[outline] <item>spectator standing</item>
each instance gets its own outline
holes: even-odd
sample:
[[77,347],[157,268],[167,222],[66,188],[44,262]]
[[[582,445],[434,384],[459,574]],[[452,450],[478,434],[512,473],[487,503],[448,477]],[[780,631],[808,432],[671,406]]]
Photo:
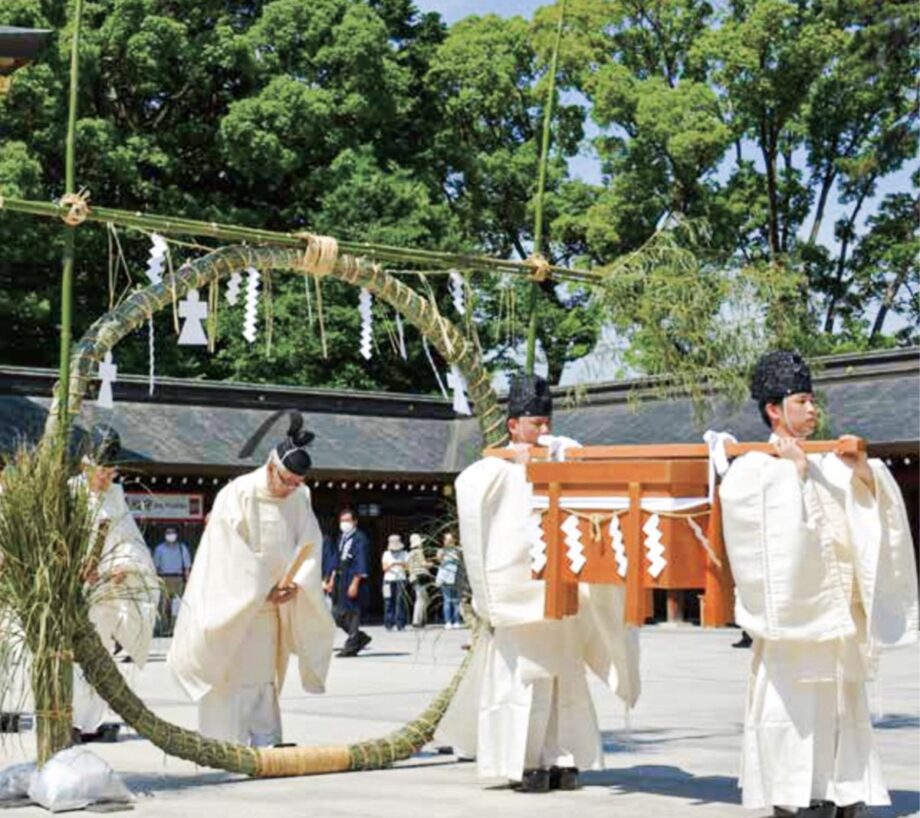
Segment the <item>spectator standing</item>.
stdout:
[[161,636],[172,636],[179,603],[184,593],[191,566],[191,557],[187,544],[179,540],[178,531],[174,526],[166,527],[164,540],[154,549],[154,564],[163,589],[160,601],[160,610]]
[[382,557],[384,609],[384,623],[387,630],[391,630],[395,626],[400,632],[405,628],[407,621],[407,607],[406,592],[407,566],[409,555],[401,538],[397,533],[388,537],[388,547]]
[[443,617],[445,629],[456,629],[462,626],[459,604],[460,555],[453,532],[447,531],[443,537],[443,546],[438,552],[439,566],[435,581],[442,594]]

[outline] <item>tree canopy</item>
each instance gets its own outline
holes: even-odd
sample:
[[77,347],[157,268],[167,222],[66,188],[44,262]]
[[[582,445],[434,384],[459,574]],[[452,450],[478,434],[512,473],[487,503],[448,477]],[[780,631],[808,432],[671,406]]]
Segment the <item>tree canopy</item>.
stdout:
[[[628,341],[628,366],[651,374],[671,370],[683,360],[708,368],[732,357],[749,317],[758,314],[757,343],[790,342],[809,352],[872,348],[918,340],[917,186],[878,195],[885,180],[915,159],[917,144],[917,18],[907,2],[851,0],[833,5],[783,0],[735,0],[718,8],[700,0],[568,0],[545,203],[547,247],[553,261],[614,270],[602,292],[543,282],[537,334],[552,380],[558,381],[566,364],[589,353],[607,325]],[[346,239],[525,258],[531,250],[541,122],[546,103],[547,67],[559,6],[545,6],[532,19],[470,16],[450,26],[406,0],[85,0],[76,174],[96,204],[276,229],[308,229]],[[395,353],[393,313],[376,306],[375,356],[369,364],[358,353],[357,292],[324,282],[323,314],[329,358],[324,360],[314,290],[295,276],[274,276],[271,285],[272,339],[251,345],[241,338],[242,310],[219,306],[220,339],[214,353],[175,346],[172,315],[156,317],[158,373],[338,387],[434,390],[435,378],[410,330],[407,361]],[[38,62],[20,71],[0,106],[0,194],[48,200],[62,193],[68,54],[67,5],[47,0],[9,0],[0,7],[0,24],[54,28],[57,34]],[[61,226],[0,210],[0,359],[9,364],[48,366],[56,360]],[[136,233],[85,227],[78,230],[75,329],[78,334],[128,288],[142,284],[149,239]],[[519,366],[527,281],[468,279],[478,337],[495,366]],[[568,161],[585,150],[595,150],[603,168],[600,185],[571,177]],[[122,371],[146,372],[147,339],[138,335],[116,350]],[[647,252],[671,223],[680,225],[650,264],[630,264],[631,254]],[[434,277],[431,293],[447,314],[452,308],[444,277]],[[202,248],[173,246],[175,263]]]

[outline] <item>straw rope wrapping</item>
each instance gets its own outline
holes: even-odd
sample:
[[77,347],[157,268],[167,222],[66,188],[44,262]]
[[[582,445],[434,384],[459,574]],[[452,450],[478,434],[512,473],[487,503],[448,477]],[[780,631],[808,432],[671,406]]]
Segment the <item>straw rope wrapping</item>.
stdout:
[[685,520],[690,528],[696,539],[706,553],[708,557],[716,566],[720,571],[723,567],[723,563],[715,553],[704,532],[696,522],[696,518],[709,515],[712,509],[708,507],[695,512],[680,512],[660,511],[654,512],[661,518],[667,518]]
[[[98,363],[120,340],[147,320],[150,314],[168,306],[174,298],[181,298],[191,289],[197,289],[249,267],[265,270],[286,270],[303,274],[304,254],[297,249],[277,247],[253,247],[237,245],[220,249],[185,264],[177,270],[166,275],[160,283],[136,292],[94,323],[74,348],[69,386],[69,405],[71,414],[77,414]],[[504,415],[475,345],[451,322],[434,309],[427,299],[370,260],[343,254],[337,257],[329,275],[370,290],[375,297],[390,304],[425,335],[448,364],[456,364],[469,385],[469,395],[488,446],[501,445],[505,440]],[[57,426],[59,401],[56,396],[46,427],[46,434]],[[315,264],[329,265],[329,244],[324,255],[317,250]]]
[[[84,625],[76,628],[73,647],[75,658],[90,683],[126,723],[165,752],[207,766],[258,777],[289,776],[384,767],[417,753],[432,737],[468,666],[473,652],[469,652],[446,689],[441,692],[419,718],[383,738],[346,746],[260,749],[211,740],[159,718],[131,691],[83,610],[77,615]],[[306,275],[304,253],[297,248],[229,246],[187,263],[159,283],[136,292],[95,322],[75,347],[69,385],[69,412],[78,413],[99,359],[125,336],[147,321],[152,313],[172,305],[173,299],[250,267],[265,270],[287,270]],[[475,346],[450,322],[433,310],[428,300],[368,260],[346,255],[333,257],[331,243],[320,242],[310,261],[314,276],[329,268],[328,274],[368,290],[391,305],[427,336],[448,363],[456,364],[470,385],[470,394],[488,445],[499,445],[503,440],[503,414]],[[53,439],[61,410],[57,396],[49,414],[45,439]]]
[[59,201],[60,206],[69,208],[68,212],[62,216],[62,220],[70,227],[76,227],[83,223],[87,218],[90,210],[89,205],[90,193],[85,189],[81,189],[79,192],[66,194]]

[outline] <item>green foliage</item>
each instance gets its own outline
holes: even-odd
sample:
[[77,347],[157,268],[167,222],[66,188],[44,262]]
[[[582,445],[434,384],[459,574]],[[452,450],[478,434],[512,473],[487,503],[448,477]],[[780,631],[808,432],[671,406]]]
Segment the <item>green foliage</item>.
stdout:
[[[737,321],[729,339],[723,318],[755,302],[759,311],[742,347],[792,342],[814,353],[912,342],[917,336],[917,273],[910,193],[894,193],[859,232],[880,181],[916,154],[917,15],[903,2],[821,4],[786,0],[736,0],[720,7],[701,0],[568,0],[545,201],[546,251],[553,262],[632,269],[624,285],[605,285],[601,299],[589,289],[543,283],[538,315],[539,341],[552,378],[594,346],[605,323],[630,343],[627,365],[644,372],[707,370],[736,361],[743,328]],[[527,258],[532,247],[539,138],[559,4],[541,8],[533,19],[470,16],[447,29],[436,14],[421,14],[410,0],[172,0],[87,0],[82,46],[77,178],[98,204],[278,229],[308,229],[348,239]],[[216,355],[172,344],[172,317],[157,317],[158,372],[304,384],[434,390],[435,381],[417,343],[404,364],[391,352],[387,311],[378,309],[376,356],[370,366],[357,355],[356,295],[341,286],[323,285],[329,360],[323,360],[316,316],[310,321],[302,280],[277,275],[273,284],[274,338],[251,347],[239,338],[240,315],[222,305]],[[10,94],[0,98],[0,192],[46,200],[61,193],[68,53],[66,3],[12,0],[0,6],[0,23],[52,28],[59,32],[35,64],[18,72]],[[0,216],[0,360],[17,365],[54,365],[61,227],[5,212]],[[518,366],[528,284],[476,279],[475,329],[495,365]],[[106,279],[114,247],[105,230],[83,227],[77,233],[76,336],[107,306]],[[588,112],[600,132],[592,141],[605,173],[601,186],[568,179],[567,160],[586,147],[584,127]],[[120,235],[129,272],[120,267],[113,296],[142,283],[146,240]],[[139,334],[117,350],[121,371],[146,371],[146,339]],[[706,227],[704,240],[660,231],[673,221]],[[663,241],[689,255],[654,264]],[[837,212],[836,245],[822,242],[822,226]],[[433,284],[440,308],[450,310],[445,286]]]

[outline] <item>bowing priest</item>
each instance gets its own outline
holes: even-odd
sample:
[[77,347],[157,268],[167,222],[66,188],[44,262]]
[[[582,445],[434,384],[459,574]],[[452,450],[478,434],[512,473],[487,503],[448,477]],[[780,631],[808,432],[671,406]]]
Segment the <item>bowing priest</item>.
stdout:
[[763,355],[754,372],[751,391],[769,428],[777,457],[751,452],[734,461],[721,486],[724,538],[736,586],[736,620],[754,639],[746,709],[740,782],[745,808],[774,807],[774,815],[816,818],[854,818],[868,814],[868,805],[890,804],[873,738],[865,683],[875,676],[880,650],[914,642],[918,626],[917,576],[909,526],[900,491],[883,462],[860,455],[805,455],[800,444],[814,433],[818,417],[808,365],[797,353],[782,351]]
[[559,459],[573,440],[551,436],[552,399],[547,382],[538,376],[515,377],[510,388],[508,427],[516,463],[489,456],[468,467],[456,481],[460,539],[474,610],[481,621],[470,668],[438,732],[464,754],[476,757],[480,776],[507,778],[519,792],[544,793],[552,789],[578,789],[581,769],[598,769],[604,764],[601,738],[585,672],[590,668],[631,707],[639,695],[637,632],[624,624],[625,590],[617,586],[579,586],[579,614],[559,620],[544,620],[545,584],[532,578],[528,525],[532,512],[532,488],[526,478],[525,466],[534,445],[546,446]]
[[[122,485],[114,482],[121,451],[120,437],[115,429],[106,425],[98,425],[91,431],[81,463],[81,474],[70,482],[73,490],[86,492],[93,514],[94,537],[98,545],[83,571],[89,605],[89,618],[105,644],[113,653],[122,651],[137,668],[142,668],[148,657],[156,618],[159,595],[159,580],[148,548],[126,502]],[[84,742],[95,740],[117,740],[118,723],[104,723],[109,710],[106,704],[77,668],[74,677],[73,700],[74,738]]]
[[308,692],[323,693],[332,650],[334,624],[322,594],[322,536],[304,480],[312,462],[306,448],[315,435],[303,429],[301,413],[291,412],[287,436],[273,449],[265,465],[228,483],[217,495],[193,565],[167,661],[189,697],[199,704],[199,731],[207,737],[256,746],[271,746],[283,741],[279,699],[290,656],[296,655],[301,686]]

